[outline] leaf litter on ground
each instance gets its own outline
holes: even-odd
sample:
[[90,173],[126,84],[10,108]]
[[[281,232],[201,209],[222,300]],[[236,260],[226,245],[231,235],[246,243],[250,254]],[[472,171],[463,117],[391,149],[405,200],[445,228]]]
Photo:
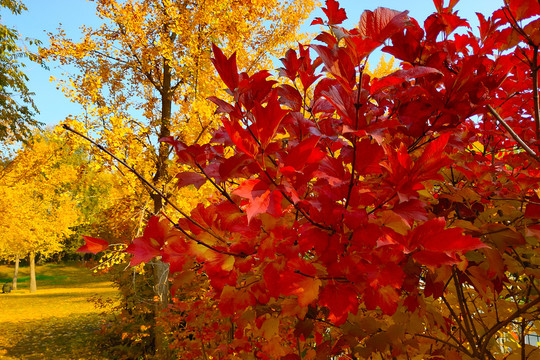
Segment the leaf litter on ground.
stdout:
[[[0,334],[0,359],[4,360],[25,359],[29,360],[46,359],[80,359],[97,360],[106,359],[106,349],[100,348],[100,330],[103,319],[103,309],[97,309],[91,298],[100,297],[114,300],[117,293],[110,282],[102,277],[92,275],[90,270],[78,264],[62,265],[49,264],[38,267],[38,292],[31,295],[28,290],[28,277],[23,276],[28,272],[28,268],[21,268],[18,289],[9,294],[0,294],[0,323],[2,327]],[[12,266],[0,265],[0,282],[7,282],[12,271]]]

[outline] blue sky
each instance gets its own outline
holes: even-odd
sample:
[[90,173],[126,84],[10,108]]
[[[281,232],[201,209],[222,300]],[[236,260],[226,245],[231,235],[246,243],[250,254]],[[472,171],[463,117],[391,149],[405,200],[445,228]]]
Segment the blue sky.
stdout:
[[[4,10],[1,14],[1,22],[18,30],[23,36],[41,40],[44,45],[48,44],[47,32],[55,33],[58,27],[63,27],[70,38],[77,39],[80,35],[79,27],[83,25],[92,27],[99,25],[100,20],[95,14],[95,7],[93,2],[86,0],[23,0],[29,10],[18,16],[14,16]],[[53,64],[49,64],[50,69],[46,70],[35,64],[29,62],[24,70],[30,78],[28,86],[36,94],[34,98],[40,112],[37,116],[38,120],[49,125],[57,124],[69,115],[77,115],[83,110],[77,105],[69,101],[55,85],[49,81],[50,76],[61,77],[61,73],[71,71],[71,69]],[[397,10],[409,10],[409,15],[421,23],[435,10],[432,0],[411,0],[407,1],[391,0],[343,0],[339,3],[347,11],[348,19],[343,26],[350,29],[356,25],[363,10],[367,9],[372,10],[379,6],[391,8]],[[473,27],[477,24],[475,12],[479,12],[488,15],[503,4],[503,0],[461,0],[456,7],[460,16],[470,20]],[[323,17],[322,11],[318,9],[312,14],[307,24],[316,16]],[[305,30],[315,32],[318,28],[305,25]]]

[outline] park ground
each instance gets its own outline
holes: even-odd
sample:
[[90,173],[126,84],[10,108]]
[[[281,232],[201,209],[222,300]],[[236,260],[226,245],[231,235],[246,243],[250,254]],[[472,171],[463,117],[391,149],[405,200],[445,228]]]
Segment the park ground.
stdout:
[[[107,301],[114,301],[117,292],[107,278],[102,276],[95,276],[91,270],[79,263],[49,264],[37,267],[37,277],[38,291],[34,294],[29,293],[29,267],[21,267],[19,274],[18,289],[8,294],[0,294],[0,360],[33,359],[39,360],[48,359],[71,360],[78,359],[93,360],[108,359],[106,349],[100,347],[100,330],[104,315],[104,309],[96,307],[96,299]],[[0,265],[0,284],[10,281],[13,274],[13,266]]]

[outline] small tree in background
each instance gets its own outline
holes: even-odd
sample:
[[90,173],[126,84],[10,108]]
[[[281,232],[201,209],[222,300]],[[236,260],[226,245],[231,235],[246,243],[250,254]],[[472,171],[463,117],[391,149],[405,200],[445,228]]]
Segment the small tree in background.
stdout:
[[15,270],[13,286],[16,290],[17,271],[20,258],[29,257],[30,271],[30,292],[37,291],[35,268],[36,255],[40,255],[46,258],[62,251],[64,247],[63,240],[72,233],[71,227],[78,225],[80,213],[76,196],[70,185],[79,177],[77,164],[70,163],[70,149],[62,144],[53,132],[41,134],[34,134],[34,141],[24,146],[13,159],[6,162],[4,167],[0,172],[0,226],[2,230],[0,238],[0,257],[15,260]]

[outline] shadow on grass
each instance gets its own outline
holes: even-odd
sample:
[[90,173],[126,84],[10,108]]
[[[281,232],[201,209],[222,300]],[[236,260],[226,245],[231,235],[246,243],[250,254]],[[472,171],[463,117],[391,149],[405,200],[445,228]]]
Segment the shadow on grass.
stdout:
[[29,360],[56,359],[64,360],[79,359],[98,360],[109,359],[97,345],[101,343],[98,331],[100,327],[100,317],[96,314],[90,315],[81,315],[62,318],[51,318],[14,323],[7,323],[3,325],[3,334],[9,334],[9,338],[0,337],[0,355],[0,359],[25,359]]

